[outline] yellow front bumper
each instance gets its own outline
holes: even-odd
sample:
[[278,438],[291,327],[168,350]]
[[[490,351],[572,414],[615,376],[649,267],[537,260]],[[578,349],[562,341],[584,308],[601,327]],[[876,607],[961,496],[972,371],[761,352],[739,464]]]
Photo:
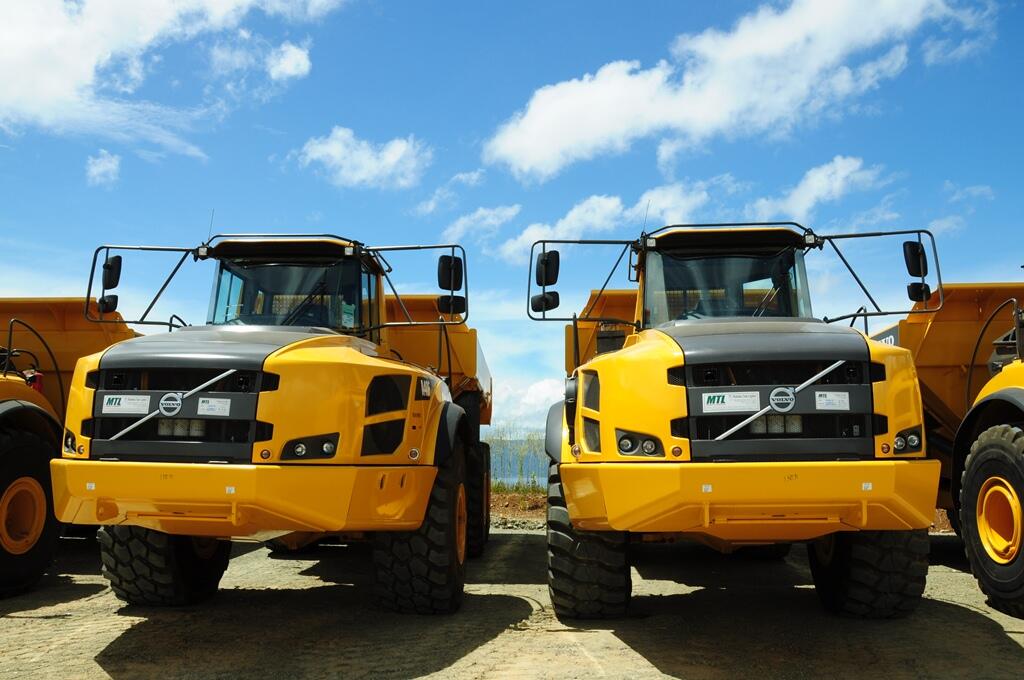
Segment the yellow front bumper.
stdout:
[[61,522],[79,524],[133,524],[175,534],[229,537],[271,535],[295,531],[322,532],[393,530],[410,530],[420,527],[437,470],[433,466],[228,465],[124,462],[55,459],[51,463],[55,515]]
[[732,543],[805,540],[844,530],[885,530],[925,528],[932,525],[941,463],[934,460],[905,461],[713,463],[570,463],[559,466],[571,521],[578,529],[647,532],[689,533]]

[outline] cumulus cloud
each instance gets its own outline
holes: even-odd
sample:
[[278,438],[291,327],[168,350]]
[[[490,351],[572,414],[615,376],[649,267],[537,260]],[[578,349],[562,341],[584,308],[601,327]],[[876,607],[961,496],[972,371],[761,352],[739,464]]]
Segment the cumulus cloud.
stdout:
[[781,218],[802,221],[810,217],[818,204],[837,200],[849,192],[872,188],[881,185],[881,166],[865,167],[861,158],[836,155],[830,162],[808,170],[798,184],[781,196],[760,198],[748,206],[746,211],[749,217],[759,220]]
[[928,223],[928,229],[935,234],[947,234],[961,230],[965,225],[965,221],[963,217],[954,214],[934,219]]
[[[922,45],[922,54],[925,64],[930,66],[960,61],[976,55],[990,48],[996,38],[996,16],[999,8],[993,0],[988,0],[981,5],[970,5],[945,7],[945,34],[940,37],[934,36],[927,38]],[[963,34],[959,36],[950,35],[958,30]]]
[[309,139],[297,154],[300,164],[305,167],[313,165],[325,171],[328,179],[335,186],[349,188],[369,187],[384,188],[408,188],[416,185],[432,159],[432,149],[412,135],[404,138],[396,138],[382,144],[359,139],[350,128],[335,126],[327,137],[316,137]]
[[285,42],[270,53],[266,60],[266,70],[272,80],[279,81],[305,77],[311,71],[311,62],[309,56],[308,48],[295,45],[290,42]]
[[[198,119],[217,113],[216,104],[183,109],[146,101],[125,99],[145,80],[147,68],[160,60],[154,50],[172,43],[190,41],[203,34],[217,34],[238,29],[242,21],[254,11],[291,21],[317,20],[341,4],[338,0],[152,0],[144,3],[131,0],[39,0],[32,2],[0,2],[0,98],[0,130],[12,131],[28,125],[56,133],[90,134],[122,141],[151,143],[168,151],[202,157],[202,151],[184,137]],[[240,55],[220,53],[222,67],[228,67]]]
[[814,0],[796,0],[783,10],[767,4],[741,18],[730,30],[708,29],[698,34],[678,36],[669,58],[644,69],[638,61],[615,61],[580,77],[536,89],[525,108],[504,122],[485,145],[483,156],[486,162],[505,164],[519,179],[545,181],[571,163],[626,150],[638,139],[660,135],[659,162],[664,168],[680,149],[720,135],[784,134],[809,117],[830,111],[896,77],[905,67],[909,58],[905,41],[927,21],[948,16],[949,11],[943,0],[833,0],[825,4]]
[[423,216],[431,214],[440,208],[454,204],[456,200],[456,187],[460,185],[465,186],[477,186],[482,182],[485,172],[482,168],[471,171],[461,172],[454,175],[447,181],[436,189],[429,198],[421,202],[414,208],[413,213]]
[[86,181],[91,186],[110,186],[117,182],[119,176],[121,156],[109,153],[106,149],[100,149],[97,155],[88,157],[86,163]]
[[958,202],[975,199],[981,199],[992,200],[996,197],[994,191],[990,186],[981,184],[980,185],[960,186],[950,180],[946,180],[943,186],[944,190],[949,194],[948,202]]
[[521,206],[517,204],[490,208],[481,207],[471,213],[462,216],[453,221],[443,232],[443,240],[450,242],[456,242],[468,236],[477,241],[485,240],[493,236],[501,226],[509,222],[519,214]]

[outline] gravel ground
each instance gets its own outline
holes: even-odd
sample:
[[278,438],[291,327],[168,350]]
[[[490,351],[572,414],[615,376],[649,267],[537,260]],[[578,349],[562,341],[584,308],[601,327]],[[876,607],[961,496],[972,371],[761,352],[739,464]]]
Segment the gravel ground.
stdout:
[[564,625],[551,614],[545,582],[545,539],[540,531],[496,530],[486,556],[470,564],[464,610],[452,617],[400,616],[376,611],[369,597],[368,553],[365,547],[324,546],[309,554],[281,558],[252,545],[239,543],[217,598],[200,606],[174,610],[127,607],[115,599],[98,573],[96,547],[91,541],[66,541],[56,571],[33,592],[0,602],[0,678],[410,677],[435,674],[440,677],[644,678],[648,677],[719,678],[753,677],[1019,678],[1024,670],[1024,623],[987,608],[968,571],[955,536],[934,536],[927,597],[915,615],[905,620],[870,622],[832,617],[819,609],[802,549],[797,548],[785,562],[761,562],[719,555],[696,546],[647,546],[637,552],[634,576],[634,608],[628,620]]

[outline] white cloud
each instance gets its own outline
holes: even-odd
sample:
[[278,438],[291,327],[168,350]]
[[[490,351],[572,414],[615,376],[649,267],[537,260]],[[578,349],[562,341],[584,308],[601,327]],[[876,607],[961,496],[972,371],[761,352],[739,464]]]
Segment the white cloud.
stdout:
[[100,149],[97,155],[88,157],[86,163],[86,175],[87,183],[92,186],[110,186],[117,182],[119,176],[121,156],[109,153],[106,149]]
[[432,160],[432,149],[412,135],[405,138],[396,138],[382,144],[378,144],[357,138],[351,129],[336,125],[328,136],[310,138],[297,155],[302,166],[317,165],[326,171],[330,182],[340,187],[408,188],[418,184],[423,172]]
[[646,223],[648,228],[687,222],[695,212],[709,202],[708,184],[702,182],[692,186],[687,186],[682,183],[667,184],[647,190],[632,208],[625,212],[625,216],[632,222]]
[[308,75],[311,69],[311,63],[307,47],[296,46],[290,42],[284,42],[269,54],[265,62],[267,73],[273,81],[281,81],[296,78],[302,78]]
[[482,182],[485,172],[482,168],[471,171],[461,172],[454,175],[446,182],[437,188],[429,198],[417,204],[413,211],[416,214],[423,216],[431,214],[443,206],[447,206],[455,203],[456,197],[454,187],[458,185],[469,186],[477,186]]
[[965,34],[960,37],[929,37],[922,43],[922,54],[925,64],[929,66],[960,61],[976,55],[989,48],[995,42],[996,36],[995,20],[999,8],[993,0],[986,0],[983,6],[966,6],[947,7],[945,13],[947,34],[957,27]]
[[862,158],[841,156],[837,155],[829,162],[808,170],[799,183],[785,194],[774,198],[760,198],[746,208],[747,214],[754,219],[763,220],[781,218],[803,221],[812,215],[814,209],[819,203],[834,201],[850,192],[872,188],[880,184],[881,166],[865,168]]
[[467,235],[477,241],[484,240],[494,235],[500,227],[515,218],[520,212],[521,206],[517,204],[490,208],[481,207],[471,213],[461,216],[451,223],[445,230],[442,239],[447,242],[457,242]]
[[974,185],[961,187],[949,180],[945,180],[943,188],[949,195],[949,202],[959,202],[971,199],[983,199],[992,200],[996,197],[994,191],[989,185]]
[[961,230],[965,225],[965,220],[961,216],[953,214],[935,219],[929,222],[928,229],[935,234],[951,233]]
[[730,30],[708,29],[698,34],[680,36],[673,46],[671,58],[644,69],[638,61],[616,61],[603,65],[595,73],[539,88],[524,108],[504,123],[484,147],[485,162],[506,164],[519,179],[546,180],[573,162],[627,150],[635,140],[651,136],[665,136],[659,148],[659,161],[664,168],[679,149],[719,135],[785,134],[804,119],[832,110],[901,73],[907,62],[906,41],[924,22],[947,15],[943,0],[835,0],[825,3],[814,0],[796,0],[784,10],[766,5],[742,17]]
[[511,263],[521,263],[526,261],[531,245],[536,241],[544,239],[579,239],[590,232],[607,232],[621,223],[624,207],[620,197],[614,196],[594,195],[574,205],[565,216],[552,225],[541,223],[530,224],[517,236],[502,243],[498,250],[498,254]]
[[545,378],[530,382],[518,379],[503,380],[494,384],[494,423],[498,425],[514,425],[531,430],[544,429],[547,413],[552,404],[563,399],[565,391],[565,382],[563,378]]
[[94,135],[118,140],[153,144],[173,152],[202,157],[202,151],[184,137],[196,120],[218,113],[217,103],[182,109],[142,100],[124,98],[143,83],[148,68],[160,59],[154,51],[171,43],[191,41],[200,35],[235,30],[252,11],[261,10],[264,14],[296,21],[316,20],[341,4],[336,0],[152,0],[144,3],[131,0],[37,0],[33,2],[0,2],[0,131],[12,132],[26,126],[38,127],[50,132]]

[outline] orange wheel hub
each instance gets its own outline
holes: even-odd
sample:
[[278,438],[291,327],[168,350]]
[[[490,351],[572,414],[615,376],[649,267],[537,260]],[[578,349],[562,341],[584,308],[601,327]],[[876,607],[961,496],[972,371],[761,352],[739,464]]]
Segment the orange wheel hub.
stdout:
[[456,508],[456,523],[455,527],[456,533],[456,543],[458,560],[460,564],[464,563],[466,554],[467,532],[467,505],[465,488],[463,484],[459,484],[458,488]]
[[47,506],[45,493],[38,481],[31,477],[19,477],[7,488],[0,499],[0,544],[7,553],[21,555],[32,549],[42,534],[46,520]]
[[1016,491],[1008,481],[1001,477],[991,477],[986,479],[979,493],[976,513],[979,537],[984,548],[991,559],[1000,564],[1008,564],[1020,555],[1022,540],[1022,508],[1020,499]]

